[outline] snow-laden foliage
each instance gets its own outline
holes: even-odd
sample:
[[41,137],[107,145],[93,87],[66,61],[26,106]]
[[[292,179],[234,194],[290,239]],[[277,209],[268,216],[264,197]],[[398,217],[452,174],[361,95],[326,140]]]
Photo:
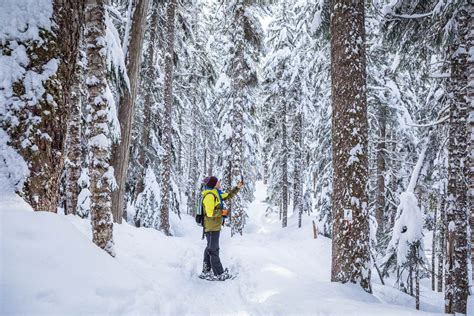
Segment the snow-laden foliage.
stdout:
[[26,163],[24,159],[10,146],[8,144],[9,137],[3,129],[0,129],[0,172],[7,178],[9,183],[8,187],[12,190],[17,191],[21,191],[24,183],[30,172]]
[[[310,213],[317,211],[320,222],[320,231],[330,237],[332,224],[331,215],[332,175],[331,150],[331,139],[330,135],[331,119],[329,57],[328,24],[327,15],[328,3],[324,1],[298,1],[294,3],[281,2],[274,7],[271,21],[267,31],[266,55],[263,62],[262,119],[264,123],[263,133],[264,143],[263,154],[265,171],[265,177],[269,183],[270,197],[275,209],[281,208],[283,188],[282,177],[286,168],[288,185],[287,192],[291,201],[287,205],[293,205],[292,211]],[[286,167],[282,169],[282,120],[286,116],[287,140],[287,158]],[[286,115],[282,116],[282,102],[286,102]],[[298,211],[299,199],[304,196],[303,207]]]
[[160,219],[158,210],[160,209],[160,201],[161,189],[159,185],[155,174],[152,168],[149,167],[146,171],[144,182],[144,191],[139,194],[137,198],[135,203],[136,217],[136,225],[140,227],[149,227],[157,229],[159,228],[159,224]]
[[[400,199],[400,203],[397,209],[397,214],[393,230],[393,234],[387,250],[387,256],[396,255],[396,262],[397,266],[404,266],[409,260],[409,248],[415,244],[419,244],[421,255],[423,252],[423,215],[418,205],[418,200],[413,192],[408,191],[402,193],[399,198]],[[386,257],[383,261],[387,261],[390,259]]]
[[258,7],[241,0],[227,3],[223,6],[214,3],[216,16],[212,18],[217,32],[225,35],[218,38],[212,38],[214,50],[212,54],[215,58],[217,73],[221,74],[217,80],[215,94],[215,102],[212,110],[217,112],[209,115],[217,115],[217,152],[212,154],[217,155],[217,171],[226,189],[230,189],[240,181],[244,181],[245,185],[243,189],[236,198],[229,202],[227,206],[231,211],[231,220],[232,234],[237,233],[241,234],[245,225],[247,216],[245,210],[253,198],[254,184],[258,175],[259,157],[258,149],[259,143],[258,131],[259,123],[257,115],[258,95],[258,65],[262,47],[263,32],[258,17]]

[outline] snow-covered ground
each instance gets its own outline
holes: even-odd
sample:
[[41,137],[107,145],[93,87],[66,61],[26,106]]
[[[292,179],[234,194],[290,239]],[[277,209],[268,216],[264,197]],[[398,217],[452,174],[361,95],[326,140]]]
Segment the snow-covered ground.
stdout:
[[[222,282],[209,282],[198,278],[202,263],[202,253],[206,243],[201,238],[201,230],[188,215],[181,220],[172,217],[175,237],[167,237],[154,229],[136,228],[126,224],[113,226],[117,257],[113,258],[90,242],[91,234],[89,221],[72,216],[32,212],[26,203],[7,190],[2,190],[0,206],[1,234],[0,255],[1,259],[0,294],[0,315],[74,315],[95,314],[180,315],[393,315],[427,314],[414,310],[414,299],[389,286],[381,286],[374,274],[374,295],[367,294],[355,285],[344,285],[330,282],[330,240],[323,237],[313,239],[310,220],[306,217],[304,228],[296,229],[296,217],[290,217],[290,227],[282,229],[276,214],[265,217],[265,186],[258,182],[255,201],[248,211],[250,217],[244,235],[231,238],[229,228],[223,229],[221,241],[221,257],[224,265],[239,276],[235,279]],[[442,312],[442,295],[423,287],[422,292],[421,307],[423,311]]]

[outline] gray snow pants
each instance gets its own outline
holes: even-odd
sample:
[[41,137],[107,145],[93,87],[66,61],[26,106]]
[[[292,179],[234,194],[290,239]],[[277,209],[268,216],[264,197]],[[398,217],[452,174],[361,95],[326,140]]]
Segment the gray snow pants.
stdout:
[[220,231],[213,232],[209,232],[205,233],[207,241],[207,245],[204,252],[204,266],[203,270],[206,272],[212,270],[215,276],[222,274],[224,270],[219,257],[219,241]]

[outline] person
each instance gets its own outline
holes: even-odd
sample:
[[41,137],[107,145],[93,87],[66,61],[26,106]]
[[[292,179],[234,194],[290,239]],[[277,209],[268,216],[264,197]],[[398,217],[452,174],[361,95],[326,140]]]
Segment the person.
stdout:
[[224,209],[224,205],[223,201],[233,198],[243,186],[243,181],[239,182],[236,187],[227,192],[222,192],[220,182],[215,176],[211,176],[204,179],[203,182],[204,187],[202,193],[203,198],[204,228],[204,233],[207,241],[207,245],[204,251],[203,269],[200,278],[210,280],[216,280],[223,281],[232,277],[227,269],[223,268],[219,255],[219,239],[224,217],[228,216],[228,211]]

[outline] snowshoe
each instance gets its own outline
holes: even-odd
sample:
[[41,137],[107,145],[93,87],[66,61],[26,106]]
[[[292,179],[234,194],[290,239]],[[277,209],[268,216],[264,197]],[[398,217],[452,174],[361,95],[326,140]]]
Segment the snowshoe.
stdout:
[[222,274],[215,276],[214,275],[214,280],[217,281],[224,281],[228,279],[233,279],[234,277],[229,272],[227,268],[226,268]]
[[199,276],[200,279],[211,280],[214,278],[213,272],[211,270],[209,271],[202,271],[202,272]]

